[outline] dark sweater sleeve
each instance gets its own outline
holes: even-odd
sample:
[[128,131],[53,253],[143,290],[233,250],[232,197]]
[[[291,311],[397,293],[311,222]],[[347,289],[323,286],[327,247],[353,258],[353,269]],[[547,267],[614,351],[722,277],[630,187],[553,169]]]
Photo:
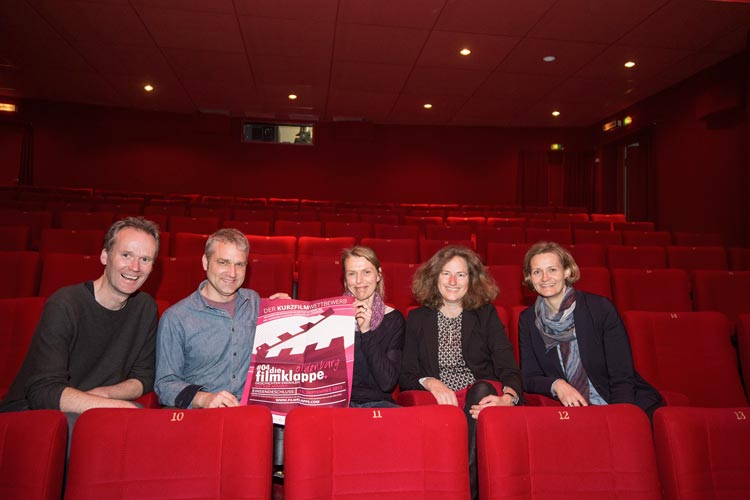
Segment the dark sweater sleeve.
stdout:
[[534,308],[532,307],[523,312],[519,320],[519,343],[521,362],[521,366],[526,390],[531,393],[541,394],[551,397],[551,386],[558,377],[553,374],[545,372],[542,362],[537,356],[541,354],[534,349],[534,340],[541,335],[535,325],[535,317]]
[[419,383],[419,378],[431,375],[424,372],[421,366],[419,358],[421,340],[421,328],[426,319],[426,308],[420,308],[411,311],[407,317],[402,360],[401,372],[399,380],[399,386],[402,391],[411,390],[425,390]]
[[155,302],[149,297],[144,307],[143,318],[142,322],[145,332],[136,332],[143,336],[144,340],[138,356],[133,365],[128,375],[128,379],[135,379],[140,381],[143,386],[143,392],[144,394],[153,390],[155,379],[155,364],[156,338],[158,322],[158,315]]
[[362,334],[361,347],[367,360],[369,372],[377,384],[378,388],[384,392],[392,392],[398,382],[400,373],[402,355],[404,344],[404,320],[402,315],[397,309],[387,313],[376,330]]
[[69,386],[70,375],[69,368],[70,346],[74,343],[75,329],[72,323],[71,311],[62,304],[50,299],[45,305],[23,365],[20,374],[28,374],[26,379],[24,388],[25,396],[31,409],[59,409],[60,400],[63,390]]

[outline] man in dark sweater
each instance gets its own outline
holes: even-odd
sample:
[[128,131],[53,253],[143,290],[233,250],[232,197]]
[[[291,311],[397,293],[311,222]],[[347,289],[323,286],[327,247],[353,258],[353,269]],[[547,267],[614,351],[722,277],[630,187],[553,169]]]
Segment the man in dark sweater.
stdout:
[[45,305],[25,360],[5,399],[0,405],[0,411],[15,411],[33,409],[58,409],[70,414],[79,414],[94,407],[137,407],[133,401],[153,388],[155,365],[155,341],[158,318],[156,304],[148,294],[138,291],[151,272],[159,248],[159,233],[157,225],[142,218],[127,218],[114,223],[107,232],[100,258],[105,268],[102,276],[95,280],[62,288],[50,296]]

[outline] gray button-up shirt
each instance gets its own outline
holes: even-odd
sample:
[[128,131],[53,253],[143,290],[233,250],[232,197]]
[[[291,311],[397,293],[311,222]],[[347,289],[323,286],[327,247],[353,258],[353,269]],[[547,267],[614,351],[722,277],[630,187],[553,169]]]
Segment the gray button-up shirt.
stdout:
[[226,311],[209,306],[199,291],[208,283],[203,281],[197,291],[166,310],[160,320],[157,334],[155,390],[161,403],[168,406],[176,406],[175,398],[190,385],[198,385],[208,392],[229,391],[240,400],[243,392],[251,357],[259,309],[259,295],[251,289],[239,289],[236,299],[234,318],[230,318]]

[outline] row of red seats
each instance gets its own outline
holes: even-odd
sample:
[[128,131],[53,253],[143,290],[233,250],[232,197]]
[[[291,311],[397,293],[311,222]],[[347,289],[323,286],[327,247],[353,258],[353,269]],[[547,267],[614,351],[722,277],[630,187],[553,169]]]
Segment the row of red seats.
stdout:
[[[750,276],[750,271],[703,270],[663,269],[609,269],[602,267],[581,267],[581,279],[575,287],[612,298],[619,310],[681,311],[700,310],[720,310],[732,318],[743,312],[750,312],[750,290],[745,283]],[[293,253],[268,255],[251,252],[246,286],[255,289],[264,297],[276,292],[284,292],[304,300],[337,295],[342,291],[341,265],[338,259],[303,254],[296,262]],[[8,285],[0,291],[0,297],[48,296],[60,287],[101,276],[102,268],[99,256],[56,253],[43,254],[29,251],[0,252],[0,262],[9,276]],[[159,259],[143,289],[158,299],[171,304],[189,295],[205,277],[200,258],[196,256]],[[411,280],[419,264],[394,262],[382,262],[388,302],[404,312],[415,305],[411,293]],[[530,304],[536,297],[522,285],[522,269],[520,264],[487,266],[501,290],[495,304],[507,307]]]
[[[653,430],[643,412],[630,405],[561,409],[545,407],[487,408],[480,415],[477,430],[479,493],[484,500],[507,498],[637,498],[647,500],[683,500],[687,498],[746,498],[750,493],[750,461],[746,452],[750,444],[750,411],[747,407],[709,408],[664,407],[655,413]],[[271,499],[272,425],[270,412],[265,407],[248,407],[178,411],[152,410],[93,409],[81,416],[74,431],[65,495],[66,500],[110,498],[238,498]],[[447,406],[420,406],[378,410],[322,408],[297,408],[287,418],[284,443],[285,465],[284,497],[288,500],[319,498],[357,498],[363,500],[414,498],[466,499],[469,493],[466,420],[458,408]],[[15,457],[1,463],[0,497],[10,500],[61,499],[65,452],[66,420],[60,412],[42,411],[0,415],[2,455]]]
[[[428,226],[423,236],[415,226],[374,225],[376,237],[347,235],[348,222],[339,229],[332,226],[329,234],[340,235],[325,237],[293,234],[268,236],[252,222],[239,227],[251,238],[251,246],[254,252],[292,254],[298,257],[306,255],[337,256],[343,248],[356,244],[371,246],[377,251],[382,250],[381,260],[400,262],[419,262],[428,258],[441,247],[448,244],[461,244],[477,250],[488,264],[511,264],[522,261],[525,252],[532,243],[541,240],[557,241],[569,247],[581,265],[611,267],[661,267],[733,269],[750,269],[750,250],[736,247],[709,246],[663,245],[647,238],[662,232],[633,233],[643,236],[641,243],[634,245],[587,243],[568,244],[555,238],[549,231],[529,229],[517,235],[506,228],[462,234],[450,234],[430,229],[446,229],[441,226]],[[32,228],[17,226],[0,226],[0,251],[37,249],[44,253],[48,252],[94,254],[100,251],[105,230],[88,229],[82,230],[44,228],[40,229],[36,246],[31,242]],[[164,231],[161,236],[161,257],[196,255],[200,256],[208,233],[183,232],[173,233]],[[296,223],[292,223],[288,233],[295,233]]]

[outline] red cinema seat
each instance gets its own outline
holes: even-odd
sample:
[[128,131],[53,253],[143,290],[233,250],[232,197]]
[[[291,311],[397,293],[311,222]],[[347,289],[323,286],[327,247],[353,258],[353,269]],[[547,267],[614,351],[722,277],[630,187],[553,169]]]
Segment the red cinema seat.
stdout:
[[432,240],[472,240],[472,230],[470,226],[460,225],[454,226],[436,225],[428,225],[424,227],[424,238]]
[[173,233],[177,233],[181,232],[185,233],[206,234],[211,234],[220,228],[220,222],[218,217],[192,217],[180,215],[170,215],[169,220],[169,231]]
[[567,245],[566,248],[570,251],[579,267],[607,267],[606,250],[606,245],[595,243],[583,243],[581,244]]
[[571,230],[568,228],[552,228],[526,227],[526,242],[532,244],[541,241],[552,241],[564,245],[573,243],[572,234]]
[[150,219],[154,216],[168,217],[175,216],[185,216],[187,209],[187,207],[184,200],[157,200],[153,199],[149,204],[144,206],[143,213],[146,219]]
[[295,258],[297,237],[291,236],[266,236],[246,235],[250,246],[250,254],[259,255],[287,255]]
[[579,230],[608,231],[613,230],[612,223],[605,221],[600,221],[594,222],[588,221],[590,222],[574,222],[571,224],[574,231]]
[[677,231],[672,232],[674,244],[676,245],[683,246],[723,246],[722,236],[718,233],[685,232]]
[[571,230],[571,221],[554,220],[554,214],[538,214],[534,215],[530,213],[528,215],[527,213],[526,228],[544,229],[564,229]]
[[718,311],[724,313],[731,321],[736,322],[741,313],[750,313],[750,271],[695,270],[692,275],[693,281],[693,301],[696,311]]
[[40,317],[46,299],[42,297],[25,297],[27,298],[0,299],[0,355],[0,400],[5,396],[24,360],[38,321]]
[[116,498],[124,500],[177,498],[246,499],[269,499],[271,490],[272,439],[272,421],[270,411],[263,406],[243,406],[232,408],[191,410],[153,409],[91,409],[80,416],[74,428],[65,500]]
[[[311,207],[305,207],[304,209],[284,210],[280,209],[276,211],[276,215],[275,217],[277,221],[282,220],[288,222],[294,221],[303,222],[301,221],[307,222],[312,221],[321,222],[318,211]],[[315,235],[319,237],[319,234]]]
[[96,279],[102,275],[104,268],[98,255],[85,255],[54,253],[43,255],[41,279],[38,296],[47,297],[61,287]]
[[338,221],[329,221],[324,223],[324,236],[331,238],[338,237],[354,237],[358,242],[363,238],[371,237],[372,232],[372,224],[368,222],[350,221],[352,222]]
[[399,217],[397,214],[381,213],[360,213],[360,220],[364,222],[370,222],[373,226],[373,232],[375,224],[392,225],[398,225],[399,221]]
[[22,251],[31,249],[31,231],[29,227],[23,226],[0,226],[0,251]]
[[740,314],[738,317],[736,326],[737,334],[737,347],[739,354],[739,358],[746,395],[750,400],[750,314]]
[[492,243],[523,244],[525,240],[525,232],[524,228],[520,226],[515,227],[491,226],[480,228],[477,234],[477,250],[486,261],[488,257],[488,246]]
[[403,218],[405,224],[410,225],[417,226],[419,229],[421,235],[424,235],[424,230],[426,226],[431,225],[444,225],[443,217],[439,215],[405,215]]
[[8,278],[5,285],[0,289],[0,298],[28,297],[37,295],[39,285],[41,264],[40,253],[33,251],[5,251],[0,253],[0,265],[6,274]]
[[644,221],[640,221],[636,222],[634,221],[632,222],[616,222],[612,223],[612,227],[614,230],[627,231],[655,231],[655,226],[653,222]]
[[724,270],[728,269],[727,256],[724,247],[718,246],[700,246],[696,247],[680,246],[669,246],[666,248],[669,267],[684,269],[689,271],[699,269],[715,269]]
[[295,263],[293,256],[279,255],[260,255],[256,256],[250,256],[248,270],[244,287],[253,289],[262,297],[269,297],[273,294],[279,292],[287,293],[291,297],[293,292],[294,270]]
[[446,217],[446,224],[449,226],[467,226],[471,228],[472,232],[477,233],[479,229],[485,226],[486,222],[486,218],[482,216],[474,215],[476,216],[450,216]]
[[68,427],[66,417],[62,412],[54,410],[37,410],[35,411],[13,412],[0,414],[0,498],[7,500],[59,500],[61,496],[66,453],[67,431]]
[[42,229],[52,227],[53,221],[53,215],[51,211],[26,211],[9,209],[11,210],[0,210],[0,226],[19,226],[29,227],[31,232],[31,249],[35,250],[39,249],[41,238]]
[[640,231],[622,230],[623,243],[624,245],[637,246],[665,246],[672,245],[672,236],[670,232],[666,231]]
[[363,238],[360,244],[374,250],[381,262],[390,262],[417,263],[419,259],[418,244],[416,239],[406,238],[395,239],[377,238]]
[[446,246],[461,246],[474,250],[474,242],[471,240],[441,240],[419,239],[420,255],[420,259],[423,261],[430,259],[433,255]]
[[500,290],[494,302],[495,305],[510,309],[516,306],[524,305],[524,297],[522,281],[523,279],[523,271],[521,265],[491,265],[486,267]]
[[526,227],[526,217],[517,217],[511,216],[507,217],[489,216],[487,218],[487,226],[492,227]]
[[665,500],[741,499],[750,497],[750,460],[747,455],[750,448],[750,407],[715,408],[665,407],[656,411],[654,417],[654,437],[656,454],[661,483]]
[[631,310],[679,312],[677,311],[691,311],[693,307],[691,297],[690,281],[686,271],[679,269],[611,269],[614,300],[615,304],[620,312]]
[[732,329],[725,315],[715,312],[661,312],[627,311],[623,315],[623,320],[629,335],[636,371],[661,392],[682,394],[687,398],[688,406],[726,407],[747,405],[737,364],[737,354],[731,342]]
[[412,263],[386,262],[381,261],[383,272],[383,277],[386,297],[385,298],[386,303],[390,304],[397,309],[406,317],[410,308],[418,306],[412,295],[412,286],[413,276],[419,265]]
[[487,246],[487,253],[486,257],[488,265],[513,265],[522,266],[525,255],[531,245],[524,243],[494,243],[490,242]]
[[750,248],[730,247],[727,250],[730,263],[730,269],[750,271]]
[[578,500],[621,499],[661,500],[659,480],[649,421],[645,413],[636,406],[627,404],[568,408],[556,407],[487,407],[479,415],[477,430],[479,490],[481,500],[518,499],[574,499]]
[[205,251],[205,247],[209,234],[183,233],[177,233],[173,235],[172,252],[172,257],[185,258],[183,257],[201,259]]
[[[319,219],[325,224],[329,222],[340,222],[345,223],[360,222],[361,220],[360,215],[356,212],[352,211],[340,212],[330,212],[320,211],[319,215]],[[333,210],[333,208],[327,207],[328,209]]]
[[309,236],[320,237],[322,233],[322,223],[317,220],[304,220],[300,221],[294,220],[276,220],[274,227],[274,234],[278,236],[296,236],[294,237]]
[[355,498],[359,500],[406,499],[469,499],[466,418],[457,407],[432,405],[403,408],[369,409],[353,408],[298,408],[291,411],[286,420],[284,445],[285,457],[285,500]]
[[189,207],[190,216],[199,218],[210,217],[219,219],[220,221],[229,218],[231,211],[230,207],[231,201],[227,200],[225,204],[209,204],[193,205]]
[[274,213],[273,209],[267,208],[256,208],[234,207],[232,211],[232,217],[237,220],[246,221],[264,221],[272,223],[274,219]]
[[667,267],[666,249],[662,246],[636,246],[612,245],[607,248],[608,267],[612,269],[626,268],[645,269],[659,269]]
[[298,282],[297,297],[301,300],[314,300],[322,298],[338,296],[343,295],[343,280],[340,259],[337,257],[326,258],[312,257],[304,257],[299,259],[298,264]]
[[83,230],[86,229],[107,230],[114,221],[114,213],[108,211],[86,212],[63,211],[58,214],[59,224],[59,228]]
[[224,220],[222,224],[222,228],[234,228],[248,235],[271,236],[271,227],[272,223],[270,221],[252,220]]
[[148,293],[154,298],[160,300],[165,300],[173,304],[181,300],[196,291],[199,285],[206,277],[201,258],[191,257],[172,257],[164,259],[160,259],[155,263],[151,274],[140,289]]
[[374,236],[378,238],[387,238],[391,239],[404,238],[410,238],[416,240],[419,238],[420,232],[418,225],[396,225],[375,223],[373,227]]
[[574,284],[574,288],[584,291],[595,294],[604,296],[612,300],[611,274],[607,268],[594,266],[595,267],[580,267],[580,279]]
[[43,254],[50,253],[65,253],[87,255],[98,255],[102,252],[105,230],[84,230],[62,229],[46,228],[42,230],[40,250]]
[[613,223],[622,222],[626,222],[625,214],[618,213],[614,214],[594,213],[590,213],[590,220],[594,222],[601,221],[607,221]]
[[607,231],[583,229],[576,229],[574,232],[574,237],[576,244],[589,243],[597,243],[605,245],[618,245],[622,244],[622,236],[620,231],[615,231],[611,230]]
[[297,255],[299,259],[305,258],[322,257],[336,259],[340,257],[343,250],[352,247],[357,243],[355,237],[337,237],[331,238],[311,237],[301,236],[298,241]]
[[572,213],[555,213],[554,219],[560,221],[565,221],[573,223],[589,222],[590,221],[588,213],[582,212],[576,212]]

